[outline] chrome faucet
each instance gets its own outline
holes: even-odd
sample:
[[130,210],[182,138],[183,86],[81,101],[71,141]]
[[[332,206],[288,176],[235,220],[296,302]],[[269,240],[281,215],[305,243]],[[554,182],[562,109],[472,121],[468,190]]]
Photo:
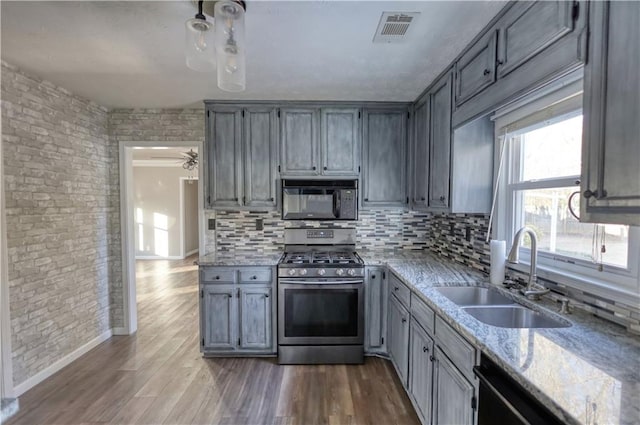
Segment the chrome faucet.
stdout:
[[510,263],[515,264],[519,264],[519,246],[523,236],[526,232],[530,236],[531,242],[531,247],[530,270],[528,283],[521,293],[527,297],[530,297],[536,299],[541,295],[548,293],[550,290],[538,285],[536,272],[537,266],[537,238],[533,229],[527,226],[525,226],[518,230],[516,234],[509,254],[507,260]]

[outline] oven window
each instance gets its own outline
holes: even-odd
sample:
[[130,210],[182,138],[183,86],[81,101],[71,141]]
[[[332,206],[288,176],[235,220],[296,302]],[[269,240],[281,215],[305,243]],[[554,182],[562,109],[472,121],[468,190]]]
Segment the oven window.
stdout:
[[284,321],[285,329],[285,337],[358,337],[358,289],[286,289],[284,293],[285,297]]
[[313,189],[307,188],[303,189],[297,188],[287,188],[283,190],[283,212],[285,218],[303,218],[307,217],[326,218],[331,218],[335,217],[334,208],[334,196],[335,190],[331,189]]

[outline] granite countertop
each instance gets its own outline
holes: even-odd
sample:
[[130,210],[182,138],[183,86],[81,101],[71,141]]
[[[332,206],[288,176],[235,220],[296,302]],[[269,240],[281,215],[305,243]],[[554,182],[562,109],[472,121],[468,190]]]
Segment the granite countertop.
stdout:
[[512,329],[495,327],[481,323],[437,291],[438,286],[488,286],[487,276],[469,268],[429,254],[421,253],[381,251],[358,251],[368,265],[385,265],[407,284],[440,316],[532,393],[538,399],[568,424],[640,424],[640,338],[630,334],[623,328],[577,310],[569,315],[557,315],[558,305],[548,300],[532,302],[519,295],[502,289],[500,291],[535,310],[542,311],[559,319],[571,322],[572,327],[549,329]]
[[264,253],[256,252],[228,251],[230,252],[220,252],[207,254],[199,257],[198,261],[198,265],[203,266],[275,266],[283,255],[283,251],[269,252]]

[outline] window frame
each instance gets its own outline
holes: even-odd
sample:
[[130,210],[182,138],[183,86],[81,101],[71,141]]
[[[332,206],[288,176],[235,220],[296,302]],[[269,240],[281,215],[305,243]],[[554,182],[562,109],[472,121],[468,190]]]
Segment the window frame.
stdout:
[[[520,143],[514,143],[509,135],[519,132],[530,131],[543,122],[547,123],[567,119],[582,109],[582,80],[573,83],[561,85],[557,90],[540,95],[533,94],[530,100],[520,101],[518,106],[509,108],[506,112],[499,111],[494,115],[495,127],[495,156],[497,165],[501,159],[502,137],[506,144],[502,157],[502,171],[498,177],[496,166],[497,200],[492,234],[493,238],[507,241],[507,247],[511,246],[516,230],[518,212],[517,199],[517,190],[537,189],[572,186],[580,179],[580,175],[559,177],[519,182],[514,182],[514,176],[521,176],[520,161],[515,160],[519,154],[521,158]],[[600,272],[598,264],[580,258],[544,251],[538,251],[538,276],[566,286],[628,304],[640,306],[640,227],[629,226],[627,268],[604,264]],[[520,264],[508,264],[509,268],[525,273],[529,272],[530,248],[520,247]]]

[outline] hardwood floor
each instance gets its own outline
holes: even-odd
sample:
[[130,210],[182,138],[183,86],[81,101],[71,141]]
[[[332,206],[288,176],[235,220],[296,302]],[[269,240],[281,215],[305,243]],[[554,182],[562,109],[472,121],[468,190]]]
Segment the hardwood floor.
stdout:
[[279,366],[274,359],[242,358],[204,359],[199,353],[198,326],[197,267],[192,264],[195,257],[180,261],[137,261],[137,280],[139,329],[136,335],[113,337],[20,397],[20,411],[6,425],[61,424],[265,424],[283,425],[296,424],[419,424],[418,419],[390,363],[380,358],[368,358],[363,366]]

